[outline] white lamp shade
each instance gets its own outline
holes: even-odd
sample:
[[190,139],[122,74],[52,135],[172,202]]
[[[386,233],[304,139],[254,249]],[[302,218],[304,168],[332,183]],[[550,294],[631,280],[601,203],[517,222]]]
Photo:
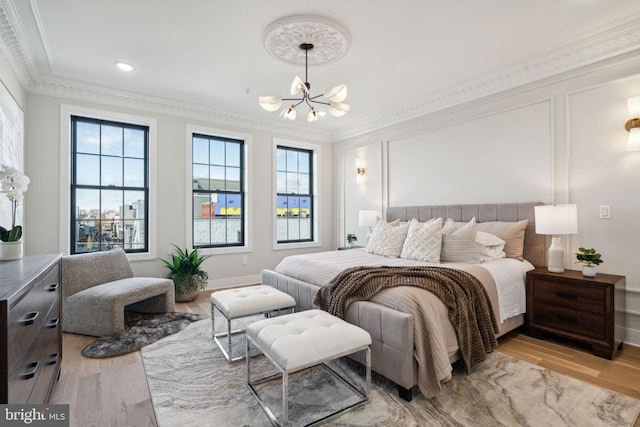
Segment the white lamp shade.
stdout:
[[628,146],[628,150],[631,151],[635,151],[640,150],[640,128],[631,128],[629,132]]
[[260,96],[259,99],[259,103],[261,107],[265,110],[270,112],[277,111],[280,107],[282,103],[281,97],[275,96]]
[[347,89],[346,85],[342,84],[328,89],[324,92],[324,96],[335,102],[341,102],[345,100],[347,96]]
[[554,205],[534,206],[535,218],[535,230],[537,234],[552,235],[560,235],[575,234],[578,232],[577,209],[576,205],[569,204],[567,205]]
[[284,110],[284,117],[289,119],[291,120],[295,120],[297,113],[294,107],[290,107],[286,110]]
[[378,217],[378,211],[374,210],[360,210],[359,213],[359,223],[358,223],[360,227],[369,227],[374,226]]
[[318,119],[318,114],[314,108],[311,108],[308,114],[307,118],[308,122],[316,122]]
[[308,94],[308,90],[304,82],[303,82],[297,75],[292,83],[290,90],[290,95],[294,96],[301,90],[302,90]]
[[350,110],[350,106],[347,104],[342,103],[338,102],[330,101],[329,103],[328,110],[331,115],[335,117],[339,117],[343,116],[346,112]]
[[627,103],[628,103],[629,117],[631,119],[640,118],[640,96],[635,96],[637,97],[628,98]]

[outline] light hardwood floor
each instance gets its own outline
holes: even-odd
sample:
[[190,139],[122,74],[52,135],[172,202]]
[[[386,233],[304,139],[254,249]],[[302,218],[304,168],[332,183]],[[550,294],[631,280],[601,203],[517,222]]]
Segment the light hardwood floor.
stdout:
[[[64,333],[62,372],[51,402],[70,404],[70,427],[113,426],[127,426],[134,427],[157,426],[141,358],[140,351],[127,355],[105,359],[88,359],[80,354],[81,350],[96,338]],[[499,339],[499,351],[592,384],[640,399],[640,348],[625,345],[622,351],[611,361],[591,355],[588,350],[575,343],[569,343],[556,339],[537,340],[529,337],[520,330]],[[193,303],[176,304],[176,311],[200,313],[210,315],[210,292],[204,291]],[[640,421],[636,421],[635,427],[640,427]]]

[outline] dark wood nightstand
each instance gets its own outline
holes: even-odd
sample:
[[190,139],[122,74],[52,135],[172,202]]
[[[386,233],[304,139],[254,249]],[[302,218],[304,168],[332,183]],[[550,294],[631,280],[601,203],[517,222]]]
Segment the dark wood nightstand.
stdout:
[[595,278],[584,277],[581,271],[567,270],[562,273],[550,273],[545,266],[527,272],[527,319],[529,335],[538,338],[543,338],[544,333],[550,333],[583,342],[591,345],[593,354],[612,360],[616,348],[621,349],[625,334],[625,277],[621,276],[598,273]]
[[340,246],[342,247],[338,247],[338,250],[346,250],[358,248],[362,248],[365,246]]

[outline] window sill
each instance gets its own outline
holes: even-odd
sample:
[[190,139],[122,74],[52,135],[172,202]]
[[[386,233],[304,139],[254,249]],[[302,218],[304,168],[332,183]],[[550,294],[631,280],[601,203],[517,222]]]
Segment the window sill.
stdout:
[[275,243],[272,250],[282,250],[299,249],[310,248],[321,247],[321,243],[316,241],[311,242],[306,242],[284,243]]

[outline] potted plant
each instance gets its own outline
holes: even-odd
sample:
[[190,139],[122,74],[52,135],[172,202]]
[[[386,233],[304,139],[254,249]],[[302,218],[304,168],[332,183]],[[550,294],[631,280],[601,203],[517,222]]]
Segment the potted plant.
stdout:
[[201,265],[209,256],[200,255],[197,248],[190,252],[186,249],[182,249],[175,245],[175,250],[171,255],[171,260],[160,259],[166,266],[170,270],[166,277],[173,280],[175,288],[175,300],[178,302],[186,302],[195,300],[198,296],[200,291],[206,288],[208,280],[208,273],[200,268]]
[[21,240],[23,229],[21,225],[16,225],[17,207],[18,203],[24,200],[24,194],[27,190],[30,179],[19,171],[4,164],[0,166],[0,192],[5,193],[11,204],[11,215],[12,221],[10,230],[0,226],[0,260],[13,260],[22,258],[23,252],[22,242]]
[[579,253],[576,253],[577,262],[583,264],[582,272],[585,277],[596,277],[596,266],[602,263],[603,261],[600,254],[593,248],[588,249],[581,247],[578,249]]
[[354,246],[356,241],[357,241],[357,236],[354,234],[350,233],[346,235],[346,239],[349,247],[353,247]]

